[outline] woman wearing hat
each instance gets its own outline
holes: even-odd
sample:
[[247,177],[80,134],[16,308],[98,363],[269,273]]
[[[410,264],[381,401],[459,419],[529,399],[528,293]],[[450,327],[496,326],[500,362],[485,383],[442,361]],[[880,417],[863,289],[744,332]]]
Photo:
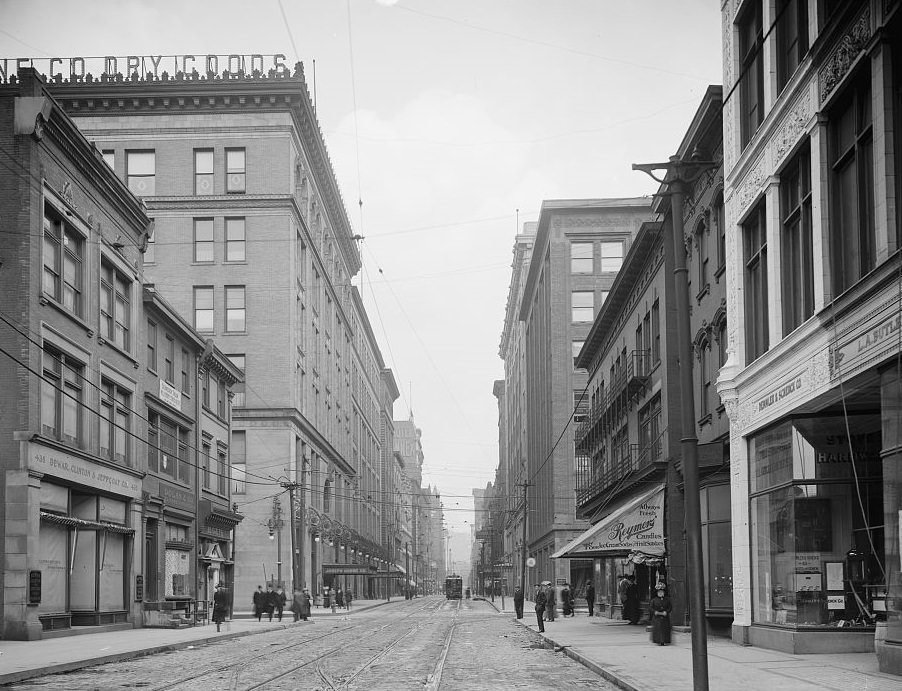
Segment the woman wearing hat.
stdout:
[[671,641],[671,625],[670,614],[672,610],[672,603],[670,598],[666,594],[664,583],[659,583],[657,587],[657,595],[650,601],[650,610],[652,621],[652,638],[653,642],[659,645],[669,645]]

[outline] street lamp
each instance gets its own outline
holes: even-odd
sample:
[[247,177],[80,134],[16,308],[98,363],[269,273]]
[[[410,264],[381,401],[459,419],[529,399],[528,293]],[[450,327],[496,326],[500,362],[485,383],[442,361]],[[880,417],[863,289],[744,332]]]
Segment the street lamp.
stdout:
[[281,515],[281,504],[278,497],[274,497],[273,502],[272,516],[267,522],[269,532],[268,536],[270,540],[276,539],[277,543],[277,582],[276,587],[282,587],[282,574],[281,570],[282,566],[281,555],[282,557],[281,532],[284,524]]
[[[685,526],[687,538],[689,589],[694,688],[699,691],[708,690],[708,677],[703,565],[696,427],[690,337],[689,286],[683,223],[684,197],[688,186],[707,171],[720,165],[719,161],[707,160],[696,148],[687,160],[672,155],[666,163],[633,164],[632,169],[644,172],[668,189],[659,195],[669,195],[671,204],[672,237],[674,248],[674,288],[677,307],[678,347],[681,397],[682,463],[685,497]],[[656,176],[653,171],[664,171],[663,178]]]

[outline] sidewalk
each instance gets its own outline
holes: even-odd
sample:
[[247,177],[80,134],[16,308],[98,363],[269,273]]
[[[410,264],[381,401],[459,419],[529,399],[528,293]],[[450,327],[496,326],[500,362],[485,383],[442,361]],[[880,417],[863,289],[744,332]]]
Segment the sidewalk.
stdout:
[[248,612],[237,612],[233,619],[223,624],[219,633],[212,622],[202,625],[179,629],[139,628],[59,637],[36,641],[16,641],[0,640],[0,686],[52,673],[57,673],[156,653],[185,648],[210,642],[299,626],[311,626],[312,622],[325,621],[384,604],[386,600],[362,600],[354,599],[351,610],[337,609],[333,615],[331,608],[313,608],[310,621],[293,623],[293,614],[286,609],[283,614],[283,622],[269,622],[265,616],[261,623]]
[[[577,616],[564,618],[559,615],[553,622],[545,622],[545,642],[599,674],[620,688],[628,690],[682,691],[693,688],[691,637],[689,633],[674,632],[671,645],[663,647],[652,644],[646,626],[633,626],[626,622],[598,617],[588,618],[585,608]],[[880,673],[875,653],[860,653],[817,655],[794,655],[748,646],[740,646],[727,639],[709,637],[707,644],[709,689],[739,689],[778,691],[826,690],[846,691],[861,689],[872,691],[896,691],[902,687],[902,677]],[[524,606],[524,617],[520,623],[538,634],[536,618],[532,603],[527,601]],[[498,597],[493,605],[503,615],[515,616],[512,601],[508,596],[503,613]]]

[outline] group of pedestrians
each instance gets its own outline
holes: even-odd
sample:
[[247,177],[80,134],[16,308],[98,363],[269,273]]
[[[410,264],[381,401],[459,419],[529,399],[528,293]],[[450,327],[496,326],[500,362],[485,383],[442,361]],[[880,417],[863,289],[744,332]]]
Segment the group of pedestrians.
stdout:
[[258,585],[258,588],[253,595],[254,614],[260,622],[264,614],[268,615],[269,621],[273,621],[273,616],[277,615],[278,621],[282,621],[283,612],[287,599],[285,594],[281,587],[274,591],[270,586],[264,591],[262,586]]

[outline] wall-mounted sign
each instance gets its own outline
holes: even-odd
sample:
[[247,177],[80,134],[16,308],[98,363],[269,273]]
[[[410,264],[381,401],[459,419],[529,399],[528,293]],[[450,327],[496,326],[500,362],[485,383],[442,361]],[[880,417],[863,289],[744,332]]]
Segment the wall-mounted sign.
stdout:
[[141,497],[141,485],[138,478],[102,465],[93,463],[67,452],[34,443],[29,445],[28,460],[29,468],[59,478],[137,499]]
[[176,388],[161,378],[159,381],[159,396],[162,401],[176,409],[181,411],[181,392]]
[[29,570],[28,591],[28,600],[29,604],[38,604],[41,602],[42,590],[42,572],[39,570]]

